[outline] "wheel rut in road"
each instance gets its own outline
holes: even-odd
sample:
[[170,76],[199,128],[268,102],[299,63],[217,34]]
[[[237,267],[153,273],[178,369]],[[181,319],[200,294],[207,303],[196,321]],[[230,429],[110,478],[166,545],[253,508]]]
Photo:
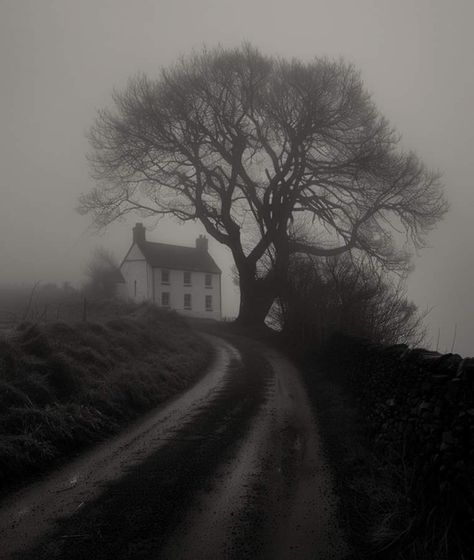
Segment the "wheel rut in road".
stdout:
[[264,345],[257,345],[258,353],[272,366],[272,375],[265,389],[266,397],[252,421],[249,431],[232,449],[229,459],[220,463],[213,476],[212,487],[198,492],[183,521],[176,528],[161,557],[170,560],[286,560],[341,560],[348,557],[349,551],[339,525],[337,513],[337,497],[333,490],[330,469],[322,451],[321,440],[299,371],[277,351]]
[[234,358],[228,368],[222,383],[215,388],[197,412],[168,436],[169,440],[142,462],[129,469],[124,476],[108,485],[97,500],[85,505],[75,514],[60,521],[54,532],[46,535],[38,545],[17,555],[17,559],[51,560],[55,558],[82,559],[119,559],[162,558],[161,552],[174,530],[184,518],[196,493],[212,485],[214,472],[245,434],[265,401],[273,372],[268,362],[261,356],[251,352],[245,352],[242,362]]

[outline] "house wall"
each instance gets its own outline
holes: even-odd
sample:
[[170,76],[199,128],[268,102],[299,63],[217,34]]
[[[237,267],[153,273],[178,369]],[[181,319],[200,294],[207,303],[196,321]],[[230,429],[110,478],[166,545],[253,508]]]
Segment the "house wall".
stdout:
[[136,302],[148,301],[152,301],[152,272],[151,268],[147,263],[143,254],[137,245],[133,245],[126,258],[121,265],[120,269],[125,281],[128,295],[129,298]]
[[[206,273],[191,271],[191,286],[184,286],[184,271],[180,270],[169,270],[170,283],[167,285],[162,283],[162,269],[158,268],[153,268],[154,282],[154,300],[157,305],[161,306],[163,292],[170,293],[170,302],[169,307],[184,315],[193,317],[208,318],[219,320],[221,319],[221,297],[220,274],[212,274],[212,287],[205,287],[205,279]],[[184,309],[184,294],[191,294],[191,301],[192,307],[190,310]],[[206,310],[205,303],[205,298],[206,294],[212,296],[212,311]]]
[[[161,268],[153,268],[147,263],[143,254],[138,246],[134,244],[127,255],[120,268],[125,281],[127,297],[136,302],[149,301],[161,306],[163,292],[169,293],[169,308],[187,316],[203,318],[221,319],[221,274],[212,274],[212,287],[205,287],[205,281],[206,273],[191,271],[191,283],[188,287],[184,285],[184,270],[169,270],[169,286],[162,283]],[[191,294],[191,309],[184,309],[184,294]],[[207,311],[205,305],[206,295],[212,296],[212,311]]]

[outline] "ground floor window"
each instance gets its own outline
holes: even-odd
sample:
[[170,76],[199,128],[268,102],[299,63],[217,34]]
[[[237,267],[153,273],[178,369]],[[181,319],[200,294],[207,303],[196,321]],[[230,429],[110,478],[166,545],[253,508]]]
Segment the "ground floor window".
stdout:
[[205,307],[206,311],[212,311],[212,296],[210,295],[206,295],[205,298]]
[[184,309],[186,310],[190,310],[192,307],[191,294],[184,294]]
[[169,292],[162,292],[161,295],[161,305],[164,307],[169,307],[170,303],[170,296]]

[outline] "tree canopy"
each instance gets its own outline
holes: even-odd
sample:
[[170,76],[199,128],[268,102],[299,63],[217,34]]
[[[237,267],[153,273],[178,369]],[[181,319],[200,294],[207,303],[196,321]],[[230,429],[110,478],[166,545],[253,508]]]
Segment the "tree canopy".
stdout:
[[[182,221],[200,221],[210,235],[230,248],[239,276],[241,291],[240,317],[247,322],[262,320],[278,291],[278,287],[293,254],[303,253],[318,256],[333,256],[349,251],[360,251],[390,270],[406,266],[408,244],[421,248],[426,234],[443,215],[447,208],[438,175],[426,169],[414,153],[400,150],[400,137],[379,112],[363,85],[359,72],[349,63],[320,58],[307,62],[265,56],[248,44],[240,48],[204,50],[179,61],[154,80],[142,75],[131,79],[125,89],[113,95],[113,108],[100,111],[90,134],[91,150],[90,159],[97,186],[80,199],[80,212],[92,214],[97,225],[104,226],[134,210],[145,216],[172,216]],[[272,264],[261,268],[262,261]]]

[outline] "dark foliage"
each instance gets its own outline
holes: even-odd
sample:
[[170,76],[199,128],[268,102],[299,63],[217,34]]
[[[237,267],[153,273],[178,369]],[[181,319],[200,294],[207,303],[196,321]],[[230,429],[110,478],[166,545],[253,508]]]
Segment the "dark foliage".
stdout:
[[415,345],[420,343],[423,338],[422,316],[418,313],[414,304],[408,301],[402,278],[393,279],[366,260],[358,262],[347,256],[326,259],[296,259],[292,261],[285,283],[285,288],[270,316],[282,329],[285,337],[295,353],[304,354],[321,348],[335,332],[365,338],[385,344],[405,343]]

